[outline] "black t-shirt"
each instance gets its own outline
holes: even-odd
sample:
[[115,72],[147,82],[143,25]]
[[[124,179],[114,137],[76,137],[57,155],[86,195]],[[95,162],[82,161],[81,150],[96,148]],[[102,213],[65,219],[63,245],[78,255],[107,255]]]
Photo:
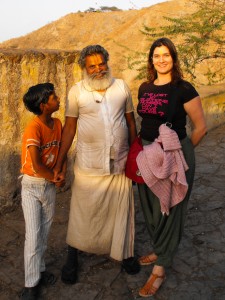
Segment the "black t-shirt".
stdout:
[[[176,106],[175,110],[173,114],[172,125],[172,129],[176,131],[180,140],[186,137],[186,112],[184,108],[183,104],[189,101],[198,96],[198,93],[192,85],[186,81],[182,80],[174,86],[169,83],[164,85],[158,86],[153,83],[143,82],[139,88],[138,95],[138,100],[137,113],[142,117],[140,135],[144,139],[150,141],[154,141],[158,137],[159,133],[158,129],[160,125],[168,121],[168,112],[169,105],[173,105],[174,97],[176,98]],[[176,96],[173,96],[174,94],[173,90],[175,87],[177,89]]]

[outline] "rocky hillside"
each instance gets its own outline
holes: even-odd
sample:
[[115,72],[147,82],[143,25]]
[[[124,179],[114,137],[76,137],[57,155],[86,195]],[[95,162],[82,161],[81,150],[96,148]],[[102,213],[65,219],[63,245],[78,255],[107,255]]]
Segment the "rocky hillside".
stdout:
[[[140,30],[144,24],[152,27],[156,27],[166,23],[162,16],[179,16],[193,11],[193,9],[187,0],[178,0],[174,1],[168,1],[146,8],[138,10],[103,12],[82,12],[69,14],[37,30],[19,38],[12,39],[0,44],[0,47],[15,48],[34,48],[55,49],[76,50],[80,49],[88,44],[93,44],[97,43],[101,44],[111,51],[110,53],[122,55],[119,46],[120,44],[133,50],[140,50],[145,51],[148,43]],[[176,3],[176,10],[173,8]]]
[[[79,50],[89,44],[100,44],[106,48],[110,54],[110,62],[114,75],[125,79],[130,86],[133,93],[136,93],[140,82],[134,80],[138,73],[127,68],[127,59],[130,55],[134,55],[135,51],[140,51],[147,54],[150,44],[146,36],[141,33],[141,29],[146,25],[152,28],[165,25],[167,21],[165,20],[164,16],[174,17],[192,13],[196,8],[187,0],[176,0],[174,1],[167,1],[150,7],[136,10],[105,12],[87,12],[71,13],[39,29],[19,38],[12,39],[0,44],[0,48],[23,49],[46,49],[69,50]],[[180,41],[174,41],[176,44]]]
[[[110,60],[114,75],[126,78],[128,82],[134,78],[134,74],[130,70],[128,71],[125,57],[129,55],[129,50],[134,51],[142,51],[147,53],[149,44],[146,38],[140,31],[144,24],[154,27],[160,26],[164,21],[163,16],[171,15],[171,11],[174,11],[174,14],[180,15],[193,10],[189,3],[183,0],[177,1],[168,1],[146,8],[138,10],[118,11],[111,12],[71,13],[39,29],[19,38],[12,39],[0,44],[0,48],[23,49],[50,49],[79,50],[89,44],[100,44],[106,48],[110,54]],[[176,10],[173,8],[176,3]]]

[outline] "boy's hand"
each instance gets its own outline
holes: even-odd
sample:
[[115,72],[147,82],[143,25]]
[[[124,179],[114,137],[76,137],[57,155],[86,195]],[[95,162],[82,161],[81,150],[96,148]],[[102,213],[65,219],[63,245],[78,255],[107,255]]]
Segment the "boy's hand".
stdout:
[[61,169],[55,167],[53,170],[54,177],[53,182],[57,182],[58,180],[59,175],[61,171]]
[[58,187],[63,187],[65,184],[65,180],[63,180],[61,181],[55,182],[55,186]]
[[62,181],[66,182],[65,181],[66,174],[63,172],[62,172],[58,173],[58,174],[54,176],[53,182],[56,183],[61,183]]
[[56,163],[56,165],[53,169],[53,173],[54,177],[53,181],[57,187],[62,187],[65,185],[66,169],[67,165],[66,161],[67,163],[66,159],[62,167],[58,167]]

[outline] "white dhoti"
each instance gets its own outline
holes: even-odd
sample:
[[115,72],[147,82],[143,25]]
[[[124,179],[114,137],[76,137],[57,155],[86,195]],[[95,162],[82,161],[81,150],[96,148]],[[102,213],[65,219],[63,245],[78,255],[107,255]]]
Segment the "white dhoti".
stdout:
[[107,254],[114,259],[120,261],[134,255],[134,202],[132,185],[132,181],[123,174],[104,176],[87,176],[82,174],[76,174],[72,189],[72,193],[67,238],[67,243],[71,246],[83,251],[96,254]]

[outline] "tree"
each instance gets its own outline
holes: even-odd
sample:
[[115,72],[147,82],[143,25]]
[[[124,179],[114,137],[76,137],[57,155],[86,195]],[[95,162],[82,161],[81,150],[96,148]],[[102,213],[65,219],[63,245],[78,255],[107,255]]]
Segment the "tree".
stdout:
[[105,11],[120,11],[122,10],[114,6],[110,7],[106,6],[101,6],[100,8],[102,9],[100,10],[104,12]]
[[91,7],[84,11],[87,12],[98,12],[113,11],[121,11],[121,9],[118,9],[118,8],[114,6],[110,7],[106,6],[100,6],[102,7],[95,9],[97,8],[93,8]]
[[88,9],[83,12],[96,12],[98,10],[94,9],[96,8],[90,7]]
[[[202,77],[198,78],[196,75],[196,71],[201,69],[202,73],[207,80],[208,85],[209,84],[220,82],[225,79],[225,71],[224,73],[225,61],[221,60],[225,58],[225,0],[190,0],[189,3],[196,5],[196,9],[194,13],[175,18],[167,17],[163,17],[170,23],[168,25],[157,28],[151,28],[147,26],[143,26],[142,33],[148,36],[149,40],[151,41],[156,38],[166,36],[177,42],[176,44],[183,69],[191,81],[198,83],[200,83]],[[144,72],[143,61],[139,59],[135,61],[131,57],[130,62],[130,68],[136,68],[139,72],[139,78],[144,77]],[[143,56],[143,53],[139,53],[140,57]]]

